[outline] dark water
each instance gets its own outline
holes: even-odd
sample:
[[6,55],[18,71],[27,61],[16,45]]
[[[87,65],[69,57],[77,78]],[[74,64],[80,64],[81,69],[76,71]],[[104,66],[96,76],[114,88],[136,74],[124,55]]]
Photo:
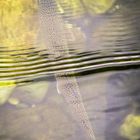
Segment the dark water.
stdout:
[[[60,75],[63,77],[75,77],[78,84],[79,89],[82,96],[84,105],[93,129],[97,140],[139,140],[140,138],[139,131],[140,133],[140,89],[139,85],[140,81],[140,29],[139,25],[140,17],[140,2],[137,0],[124,0],[123,2],[118,0],[112,7],[111,9],[104,14],[89,14],[88,11],[75,19],[71,14],[68,16],[64,14],[62,18],[69,29],[66,30],[67,48],[65,48],[65,42],[55,42],[58,49],[58,53],[51,51],[48,49],[39,49],[40,42],[31,45],[30,49],[7,51],[4,46],[0,48],[0,81],[15,81],[16,85],[10,88],[0,87],[0,99],[5,101],[0,101],[0,140],[89,140],[89,138],[76,119],[76,115],[72,113],[71,109],[63,96],[58,93],[57,80],[56,75]],[[61,39],[61,32],[59,37],[54,39]],[[11,56],[13,60],[11,62]]]

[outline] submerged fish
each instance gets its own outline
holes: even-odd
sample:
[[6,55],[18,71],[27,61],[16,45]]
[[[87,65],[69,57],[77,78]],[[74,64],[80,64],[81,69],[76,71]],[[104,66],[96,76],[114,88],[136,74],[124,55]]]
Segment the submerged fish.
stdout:
[[92,140],[95,140],[96,139],[90,122],[85,108],[82,100],[82,96],[81,96],[79,88],[75,77],[67,77],[67,73],[62,73],[65,75],[62,77],[58,75],[56,75],[57,83],[57,89],[60,94],[62,94],[62,95],[65,99],[69,105],[72,111],[72,112],[77,119],[77,120],[84,129],[88,135]]
[[[67,40],[65,34],[67,30],[66,30],[64,22],[62,18],[58,15],[57,15],[55,7],[53,7],[49,1],[40,0],[39,3],[40,20],[41,26],[40,24],[41,30],[41,35],[43,43],[46,47],[47,50],[48,48],[48,52],[53,53],[53,57],[52,54],[49,59],[52,60],[58,57],[70,55],[69,52],[67,44]],[[55,75],[57,82],[57,88],[59,93],[62,94],[69,105],[74,115],[77,119],[77,120],[83,128],[87,135],[93,140],[95,140],[95,136],[93,130],[83,103],[82,99],[77,82],[75,77],[68,77],[68,73],[66,72],[62,72],[64,73],[56,73]],[[75,72],[70,72],[73,73]]]

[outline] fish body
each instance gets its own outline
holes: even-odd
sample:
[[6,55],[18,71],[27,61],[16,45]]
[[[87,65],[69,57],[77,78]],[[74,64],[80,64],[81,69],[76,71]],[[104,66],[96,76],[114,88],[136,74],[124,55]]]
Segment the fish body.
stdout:
[[[43,38],[43,42],[46,47],[47,50],[48,48],[48,52],[52,54],[52,53],[54,54],[49,57],[50,60],[53,60],[59,57],[70,55],[69,52],[67,41],[65,34],[67,30],[66,31],[65,25],[63,20],[59,14],[57,14],[56,7],[51,6],[51,2],[49,1],[40,0],[39,3],[40,20],[41,26],[41,34]],[[69,106],[77,120],[82,127],[83,129],[90,139],[95,140],[95,135],[92,129],[91,123],[90,122],[86,111],[83,103],[79,88],[75,77],[68,77],[68,73],[66,72],[62,72],[64,73],[57,73],[55,74],[57,85],[58,92],[64,97]],[[73,73],[75,72],[70,72]]]

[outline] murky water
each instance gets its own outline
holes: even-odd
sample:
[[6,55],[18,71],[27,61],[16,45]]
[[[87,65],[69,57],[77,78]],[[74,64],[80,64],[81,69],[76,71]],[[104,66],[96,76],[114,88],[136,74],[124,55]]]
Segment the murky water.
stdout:
[[[139,93],[140,71],[140,49],[139,45],[140,31],[139,25],[140,17],[140,2],[137,0],[112,0],[109,2],[90,1],[80,0],[71,1],[71,5],[67,0],[48,1],[46,0],[34,1],[38,6],[38,10],[35,5],[31,7],[31,1],[28,3],[21,3],[26,5],[22,10],[26,13],[32,11],[24,10],[25,7],[30,5],[33,12],[27,16],[27,20],[22,14],[22,22],[14,26],[19,15],[17,14],[13,24],[4,18],[0,25],[0,29],[6,29],[0,40],[1,44],[0,51],[0,140],[91,140],[139,140],[140,122],[140,97]],[[20,38],[17,36],[17,32],[26,34]],[[10,3],[1,3],[6,7]],[[3,8],[0,12],[0,14],[5,14]],[[19,44],[21,38],[24,43]],[[17,46],[14,44],[19,40]],[[25,23],[27,28],[23,28]],[[18,14],[20,10],[16,9]],[[17,26],[16,30],[12,28]],[[39,30],[35,28],[40,26]],[[28,38],[31,40],[29,44]],[[11,20],[13,15],[11,13]],[[6,46],[8,43],[9,47]]]

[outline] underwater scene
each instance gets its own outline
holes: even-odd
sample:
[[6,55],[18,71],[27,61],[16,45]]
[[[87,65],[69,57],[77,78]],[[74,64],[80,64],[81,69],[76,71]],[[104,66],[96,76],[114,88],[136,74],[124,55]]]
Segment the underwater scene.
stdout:
[[140,48],[140,0],[0,0],[0,140],[140,140]]

